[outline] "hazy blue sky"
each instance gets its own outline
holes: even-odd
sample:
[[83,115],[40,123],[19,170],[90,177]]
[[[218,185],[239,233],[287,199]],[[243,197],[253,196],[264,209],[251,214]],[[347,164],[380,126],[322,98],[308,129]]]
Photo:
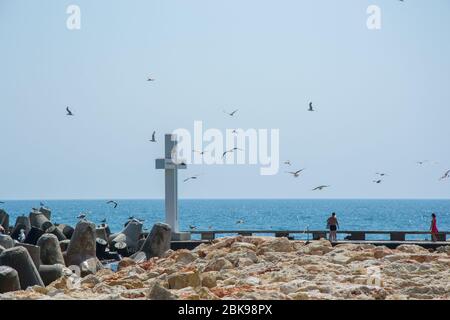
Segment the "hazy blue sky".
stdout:
[[[194,120],[203,120],[205,128],[280,128],[281,160],[290,159],[295,168],[307,168],[303,177],[294,180],[281,169],[277,176],[259,176],[259,166],[192,166],[180,176],[202,173],[201,179],[180,185],[180,197],[200,198],[450,198],[450,181],[438,182],[438,178],[450,167],[450,1],[337,0],[238,0],[216,1],[208,0],[110,1],[0,0],[0,199],[107,198],[161,198],[164,191],[163,173],[154,169],[154,159],[163,155],[163,145],[147,142],[155,128],[158,140],[176,128],[192,128]],[[366,9],[372,3],[382,8],[382,30],[368,31]],[[66,8],[71,3],[81,7],[81,30],[69,31],[66,27]],[[372,183],[378,170],[391,174],[381,186]],[[436,160],[440,164],[418,167],[414,162],[425,159]],[[241,109],[236,118],[227,117],[221,109]],[[329,190],[317,193],[310,190],[320,184],[333,185]],[[77,117],[71,118],[65,116],[66,105],[70,105]],[[317,113],[306,112],[310,99],[316,104]],[[153,84],[146,81],[148,74],[158,79]]]

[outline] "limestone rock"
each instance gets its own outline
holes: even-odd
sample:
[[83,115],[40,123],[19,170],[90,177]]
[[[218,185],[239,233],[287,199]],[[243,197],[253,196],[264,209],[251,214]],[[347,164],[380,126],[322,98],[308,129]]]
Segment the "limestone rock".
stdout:
[[170,292],[170,291],[162,286],[158,283],[156,283],[151,289],[148,296],[148,299],[153,300],[177,300],[178,297]]
[[169,286],[170,289],[181,289],[187,287],[197,287],[201,285],[201,281],[200,276],[198,272],[181,272],[179,273],[175,273],[170,275],[167,279]]

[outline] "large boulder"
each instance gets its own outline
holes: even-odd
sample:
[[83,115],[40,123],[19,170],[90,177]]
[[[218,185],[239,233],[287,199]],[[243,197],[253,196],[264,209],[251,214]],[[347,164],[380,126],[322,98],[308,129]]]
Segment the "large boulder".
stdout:
[[161,257],[164,253],[170,249],[171,235],[171,229],[168,224],[160,223],[156,223],[153,227],[150,233],[147,237],[145,241],[140,250],[145,253],[148,260],[152,257]]
[[17,271],[14,269],[10,267],[6,266],[0,266],[0,293],[3,293],[20,290],[20,283]]
[[21,246],[25,248],[28,252],[34,263],[37,269],[39,269],[40,264],[41,266],[40,251],[40,247],[38,246],[33,245],[24,243],[17,243],[16,246]]
[[30,255],[27,250],[23,247],[18,246],[6,250],[0,254],[0,265],[8,266],[16,270],[18,274],[20,282],[21,289],[24,290],[31,286],[44,286],[43,282],[37,269]]
[[7,212],[2,209],[0,209],[0,224],[5,230],[9,230],[9,216]]
[[52,265],[41,265],[39,269],[39,273],[42,279],[45,286],[47,286],[64,275],[64,266],[60,264],[56,264]]
[[81,220],[76,226],[75,230],[70,241],[66,254],[66,262],[67,266],[75,265],[78,266],[82,264],[85,261],[92,258],[96,258],[96,228],[95,224],[84,220]]
[[38,238],[37,244],[40,248],[40,254],[41,262],[45,265],[49,265],[58,264],[65,265],[64,259],[62,253],[58,239],[55,235],[47,233]]
[[[118,233],[113,234],[108,237],[108,240],[110,244],[110,247],[114,247],[116,243],[120,242],[124,242],[127,246],[127,250],[130,252],[136,252],[139,248],[139,241],[141,236],[143,225],[140,221],[134,219],[129,221],[128,221],[126,225],[122,231]],[[101,238],[107,234],[106,228],[101,228],[98,232],[97,236]],[[103,229],[104,233],[99,231]]]
[[39,211],[34,210],[29,214],[30,222],[32,227],[35,227],[44,231],[52,225],[52,224],[45,214]]
[[0,246],[4,247],[6,249],[12,248],[14,245],[14,240],[9,236],[8,235],[0,234]]

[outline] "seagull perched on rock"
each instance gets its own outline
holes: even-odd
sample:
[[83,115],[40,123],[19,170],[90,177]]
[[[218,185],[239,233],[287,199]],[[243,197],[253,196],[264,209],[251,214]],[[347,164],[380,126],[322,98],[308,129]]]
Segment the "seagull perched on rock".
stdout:
[[319,186],[313,189],[312,191],[316,191],[318,190],[320,191],[326,188],[327,188],[331,187],[327,185],[322,185],[320,186]]
[[133,220],[136,218],[134,216],[130,216],[129,218],[128,216],[128,220]]
[[231,153],[237,150],[242,151],[244,150],[241,149],[236,147],[234,148],[224,152],[222,156],[223,159],[228,153]]
[[300,170],[293,172],[286,172],[288,173],[292,175],[293,175],[294,178],[297,178],[301,175],[299,174],[305,170],[306,169],[300,169]]
[[311,103],[310,101],[308,111],[312,112],[315,111],[313,107],[312,101]]
[[113,204],[115,209],[116,207],[117,209],[118,203],[115,201],[109,200],[111,201],[107,201],[107,204]]
[[222,111],[232,117],[240,110],[237,109],[235,110],[234,111],[230,113],[224,110]]
[[68,108],[70,107],[66,107],[66,110],[67,114],[65,115],[70,116],[74,116],[74,115],[70,109]]
[[152,142],[156,142],[155,135],[156,135],[156,131],[153,131],[152,135],[152,139],[148,141]]
[[450,170],[446,171],[442,177],[441,176],[440,180],[448,179],[450,176]]
[[86,214],[82,213],[77,217],[77,219],[84,220],[86,218]]

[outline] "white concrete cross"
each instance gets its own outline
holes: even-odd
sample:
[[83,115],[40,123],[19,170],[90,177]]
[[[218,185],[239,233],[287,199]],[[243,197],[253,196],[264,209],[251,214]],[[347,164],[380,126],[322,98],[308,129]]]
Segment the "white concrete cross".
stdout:
[[178,169],[185,169],[188,167],[183,163],[178,164],[175,158],[175,162],[172,155],[176,154],[177,139],[176,135],[170,134],[165,134],[165,158],[161,159],[156,159],[156,169],[165,169],[165,206],[166,222],[172,229],[173,237],[178,238],[180,233],[179,229],[178,210]]

